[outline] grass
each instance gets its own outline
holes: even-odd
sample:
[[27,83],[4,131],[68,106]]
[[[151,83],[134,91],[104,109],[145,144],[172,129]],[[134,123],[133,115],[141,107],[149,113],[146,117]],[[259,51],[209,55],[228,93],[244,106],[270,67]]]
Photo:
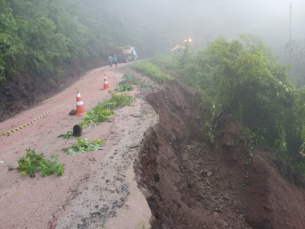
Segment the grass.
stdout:
[[79,141],[70,148],[65,148],[61,149],[65,152],[68,152],[70,156],[73,156],[77,154],[81,154],[90,151],[96,151],[102,149],[101,145],[104,143],[104,140],[99,139],[92,141],[94,142],[90,142],[88,141],[90,140],[86,139],[77,138],[77,141]]
[[173,79],[172,78],[170,75],[163,73],[159,67],[155,65],[150,62],[146,61],[143,61],[139,62],[134,62],[131,66],[132,69],[140,72],[155,80],[160,84],[163,84],[165,80],[169,79]]
[[58,155],[53,155],[52,157],[53,161],[44,159],[46,155],[40,154],[36,154],[34,150],[29,149],[25,151],[27,152],[27,153],[25,157],[20,158],[18,161],[19,166],[18,166],[17,170],[22,173],[22,176],[32,175],[36,173],[41,172],[43,177],[51,175],[55,173],[59,176],[63,175],[64,169],[64,163],[57,163],[57,161]]
[[143,88],[155,88],[155,85],[148,83],[142,83],[144,82],[140,83],[139,82],[138,87]]
[[[128,75],[124,74],[123,78],[124,82],[124,84],[131,85],[135,85],[139,87],[140,88],[155,88],[156,86],[154,84],[142,82],[138,82],[133,75]],[[129,77],[129,80],[126,78]]]

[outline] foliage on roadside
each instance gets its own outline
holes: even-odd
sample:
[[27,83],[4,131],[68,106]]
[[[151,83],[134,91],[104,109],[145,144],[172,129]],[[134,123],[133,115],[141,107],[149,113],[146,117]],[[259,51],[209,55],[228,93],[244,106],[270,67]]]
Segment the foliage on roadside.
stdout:
[[123,93],[119,94],[115,92],[109,91],[109,93],[113,96],[108,100],[107,100],[100,104],[98,105],[103,109],[110,110],[114,110],[122,107],[130,105],[134,100],[135,102],[135,98],[125,93]]
[[243,121],[255,134],[263,136],[261,143],[266,146],[276,149],[285,155],[289,143],[290,150],[293,143],[288,141],[287,134],[296,137],[299,126],[298,120],[293,111],[295,108],[295,89],[290,83],[287,78],[287,70],[285,66],[279,63],[267,47],[260,40],[250,36],[243,35],[240,40],[234,40],[230,42],[223,38],[217,39],[209,44],[207,48],[198,52],[186,66],[183,72],[184,78],[188,85],[199,88],[211,102],[214,102],[218,110],[228,107],[237,115],[240,110]]
[[133,86],[129,84],[122,84],[118,86],[119,87],[114,90],[114,91],[119,92],[129,91],[133,91]]
[[171,76],[167,74],[162,72],[160,68],[152,63],[147,61],[143,61],[139,62],[134,62],[131,66],[132,69],[142,73],[155,80],[160,84],[163,84],[164,81],[168,79],[172,79],[172,77]]
[[157,55],[150,60],[151,63],[158,66],[163,72],[169,72],[176,71],[180,68],[181,56],[183,54],[178,53],[177,55],[162,54]]
[[[268,147],[277,151],[282,158],[291,163],[301,172],[305,175],[305,158],[299,153],[300,147],[305,141],[305,89],[300,89],[296,90],[287,77],[288,73],[288,67],[278,62],[275,55],[272,50],[259,39],[251,35],[243,34],[239,40],[235,40],[229,41],[221,37],[209,43],[207,48],[198,51],[190,56],[190,60],[183,66],[176,67],[178,72],[182,74],[183,78],[187,85],[197,88],[202,92],[205,103],[214,108],[214,115],[219,112],[223,111],[234,116],[243,125],[247,127],[251,130],[251,135],[257,145]],[[207,138],[211,140],[211,128],[208,128]],[[163,66],[169,65],[170,61],[167,61]],[[157,60],[156,64],[162,66]]]
[[124,84],[137,85],[138,83],[138,82],[133,75],[128,74],[124,74],[122,78],[124,80],[123,83]]
[[84,118],[84,121],[80,124],[83,128],[89,126],[90,124],[94,124],[95,125],[100,122],[111,122],[111,120],[107,117],[115,114],[114,110],[121,107],[129,105],[135,100],[135,98],[124,93],[120,94],[118,94],[115,92],[109,91],[109,93],[113,96],[108,100],[104,101],[103,103],[99,103],[88,112],[87,113]]
[[[124,80],[122,84],[133,85],[135,85],[139,87],[140,88],[155,88],[156,86],[154,84],[150,83],[145,83],[145,81],[143,82],[138,82],[133,75],[124,75],[123,77],[123,81]],[[128,79],[129,76],[129,81]]]
[[73,131],[68,131],[67,134],[62,134],[57,137],[59,138],[68,139],[73,136]]
[[85,139],[77,138],[77,141],[79,141],[70,148],[65,148],[61,149],[65,152],[69,152],[67,153],[71,156],[77,155],[75,154],[81,154],[90,151],[96,151],[102,149],[101,145],[104,143],[104,140],[98,139],[91,142],[87,139]]
[[94,107],[85,115],[83,123],[78,124],[84,128],[92,124],[96,125],[99,122],[111,122],[111,120],[107,117],[115,114],[115,112],[103,109],[101,106],[101,104],[98,104]]
[[153,84],[142,82],[138,84],[138,87],[141,88],[153,88],[157,87]]
[[55,173],[59,176],[63,175],[64,169],[64,163],[57,163],[58,154],[51,157],[56,160],[53,161],[45,159],[45,155],[41,154],[36,154],[34,150],[29,149],[25,151],[27,152],[27,153],[25,157],[20,158],[18,161],[19,166],[17,170],[22,173],[22,176],[32,175],[36,173],[42,172],[43,177],[51,175]]

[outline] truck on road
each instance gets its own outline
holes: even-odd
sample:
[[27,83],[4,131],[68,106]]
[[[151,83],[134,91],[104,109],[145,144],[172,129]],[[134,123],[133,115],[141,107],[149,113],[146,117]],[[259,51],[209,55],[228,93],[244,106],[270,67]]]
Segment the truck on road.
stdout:
[[118,59],[118,62],[124,62],[128,63],[130,61],[134,61],[138,59],[137,53],[135,47],[129,46],[124,46],[113,50],[112,55],[116,55]]

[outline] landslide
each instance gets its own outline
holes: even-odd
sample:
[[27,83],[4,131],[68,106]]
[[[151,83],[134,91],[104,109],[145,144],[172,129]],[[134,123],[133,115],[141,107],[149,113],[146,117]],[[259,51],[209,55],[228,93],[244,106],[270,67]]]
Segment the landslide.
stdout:
[[105,61],[101,59],[97,60],[97,59],[86,63],[79,61],[75,61],[63,67],[64,71],[61,75],[48,71],[39,73],[25,72],[17,74],[13,74],[4,82],[0,86],[0,122],[1,122],[31,107],[61,91],[81,77],[88,69],[92,69],[101,66],[105,66]]
[[[157,229],[216,228],[257,228],[264,229],[275,228],[279,229],[296,228],[304,228],[305,222],[305,200],[304,179],[277,158],[274,153],[260,149],[253,149],[249,152],[246,142],[242,137],[237,123],[224,115],[220,115],[215,133],[216,148],[211,146],[207,143],[205,136],[206,132],[205,123],[208,114],[207,109],[202,103],[202,99],[200,93],[183,85],[177,81],[171,81],[164,84],[164,89],[146,96],[147,100],[159,115],[159,123],[148,130],[142,143],[142,148],[139,160],[135,167],[139,187],[141,187],[153,214],[152,227]],[[235,140],[238,135],[241,139],[238,144]],[[252,157],[251,162],[247,164]]]

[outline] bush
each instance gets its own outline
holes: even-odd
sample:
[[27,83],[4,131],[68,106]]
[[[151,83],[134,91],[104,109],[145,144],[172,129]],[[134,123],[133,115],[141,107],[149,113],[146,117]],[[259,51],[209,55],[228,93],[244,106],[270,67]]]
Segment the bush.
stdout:
[[[305,140],[305,89],[296,90],[287,77],[288,73],[287,66],[279,63],[271,49],[264,44],[260,39],[250,35],[241,35],[239,40],[235,40],[229,41],[224,38],[217,39],[208,44],[207,48],[200,50],[192,56],[185,66],[182,71],[183,78],[187,85],[199,89],[203,94],[204,101],[213,104],[214,109],[213,114],[224,110],[233,115],[239,121],[250,129],[256,144],[269,147],[275,150],[287,161],[293,164],[297,169],[305,174],[305,159],[299,156],[300,147]],[[212,137],[211,131],[208,131],[206,136],[211,144]],[[163,66],[156,59],[154,63]],[[172,62],[166,60],[165,66]],[[180,66],[177,71],[181,70]]]
[[264,142],[263,144],[274,148],[283,153],[287,152],[288,141],[287,134],[296,137],[296,131],[298,124],[294,113],[295,107],[295,89],[290,83],[287,78],[287,70],[285,66],[277,62],[268,48],[259,40],[253,37],[243,35],[240,40],[234,40],[230,42],[223,38],[220,38],[210,43],[206,49],[199,51],[187,65],[184,70],[184,78],[188,85],[198,88],[203,91],[218,108],[230,107],[233,112],[241,111],[244,123],[255,133],[263,136]]

